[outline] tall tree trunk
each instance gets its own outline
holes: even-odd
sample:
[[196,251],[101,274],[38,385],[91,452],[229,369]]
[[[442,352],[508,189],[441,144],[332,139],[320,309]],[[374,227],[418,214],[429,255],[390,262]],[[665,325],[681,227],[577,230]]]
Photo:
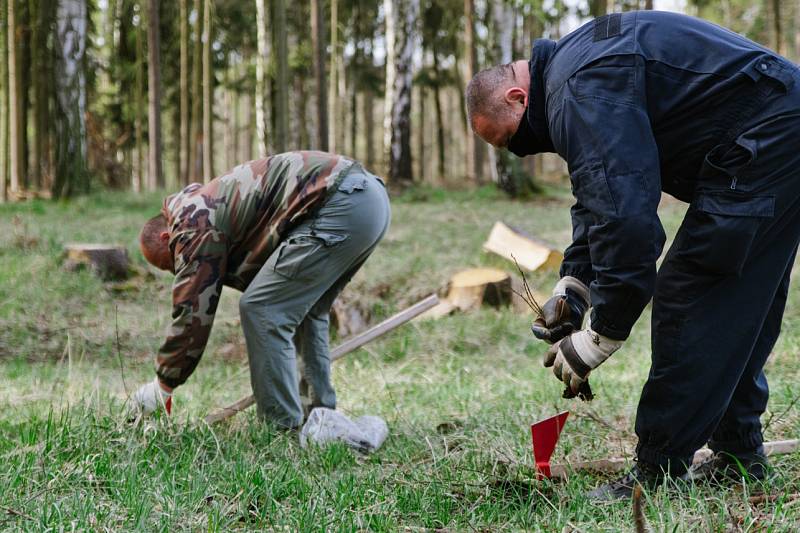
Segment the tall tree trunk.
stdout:
[[425,146],[426,114],[426,93],[424,84],[420,84],[418,88],[419,107],[419,124],[417,130],[417,152],[415,155],[418,163],[417,180],[423,183],[425,182],[425,165],[426,161]]
[[85,0],[60,0],[56,9],[56,32],[55,37],[56,59],[56,110],[55,119],[57,146],[56,151],[56,165],[53,192],[54,197],[71,196],[88,190],[88,174],[86,160],[86,130],[84,121],[86,106],[85,55],[88,25],[87,9]]
[[21,122],[20,116],[22,112],[19,106],[19,81],[17,77],[17,52],[16,35],[17,31],[16,16],[16,0],[7,0],[7,32],[8,54],[9,136],[9,192],[12,196],[18,193],[22,182],[20,173],[21,169],[20,137],[22,133],[20,130]]
[[152,190],[165,187],[162,164],[161,104],[160,55],[159,10],[159,0],[149,0],[148,9],[148,99],[148,126],[149,140],[148,189]]
[[212,0],[205,0],[204,4],[203,41],[203,123],[202,131],[203,141],[203,174],[204,182],[208,183],[214,178],[213,159],[213,93],[212,60],[211,49],[212,45],[211,20]]
[[[476,73],[478,69],[475,38],[475,25],[474,0],[465,0],[464,4],[465,16],[465,27],[464,48],[466,56],[465,59],[465,84],[469,82]],[[484,147],[482,141],[473,133],[469,124],[466,124],[467,130],[467,178],[474,181],[479,184],[483,184],[482,172]]]
[[795,33],[794,37],[795,55],[795,62],[800,62],[800,0],[796,0],[795,5],[795,10],[794,29]]
[[8,106],[9,102],[8,67],[7,34],[8,26],[7,22],[8,12],[7,0],[0,0],[0,203],[7,202],[8,170],[8,163],[9,111]]
[[180,0],[180,22],[180,70],[179,95],[180,117],[179,164],[179,183],[183,186],[189,185],[190,149],[190,120],[189,97],[189,48],[190,44],[189,27],[189,0]]
[[445,123],[444,125],[441,97],[442,76],[439,67],[439,61],[438,48],[435,41],[432,46],[432,50],[433,60],[432,65],[435,78],[435,83],[433,87],[433,94],[436,118],[437,142],[438,179],[442,180],[445,176]]
[[653,0],[645,0],[644,7],[645,10],[653,10]]
[[330,65],[329,96],[328,100],[329,108],[328,133],[328,149],[332,152],[336,152],[339,148],[337,144],[338,126],[340,122],[339,111],[338,85],[339,81],[339,61],[340,63],[338,37],[339,32],[338,23],[338,0],[331,0],[331,23],[330,27],[331,35],[331,46]]
[[596,18],[606,14],[608,10],[608,0],[589,0],[589,7],[591,16]]
[[274,4],[275,14],[275,29],[277,69],[276,78],[276,137],[275,146],[277,152],[286,152],[288,140],[288,108],[289,104],[288,95],[290,85],[288,75],[288,51],[286,9],[286,0],[275,0]]
[[392,119],[392,111],[395,99],[394,94],[396,75],[395,59],[396,53],[396,36],[395,25],[396,17],[394,4],[394,0],[384,0],[383,4],[385,16],[385,46],[386,50],[385,57],[385,80],[384,103],[383,132],[383,154],[386,159],[387,167],[390,166],[391,157]]
[[202,38],[203,34],[202,23],[203,5],[200,0],[194,0],[195,26],[192,72],[192,87],[191,91],[192,107],[190,138],[189,176],[190,182],[199,182],[202,178],[203,144],[202,135]]
[[29,1],[18,1],[16,14],[17,40],[17,51],[16,55],[17,63],[16,72],[18,95],[17,107],[19,115],[19,164],[20,184],[22,189],[30,189],[29,168],[28,115],[30,108],[30,97],[29,88],[31,84],[30,29],[31,18]]
[[267,128],[268,120],[265,103],[266,97],[266,66],[270,50],[267,30],[268,20],[268,11],[265,4],[265,0],[256,0],[256,15],[258,50],[256,61],[256,72],[255,99],[256,119],[257,157],[264,157],[267,153]]
[[362,100],[363,112],[363,116],[362,120],[364,125],[365,149],[365,164],[368,169],[373,169],[375,164],[374,155],[374,125],[373,127],[374,114],[373,110],[374,104],[374,96],[372,90],[368,88],[364,91]]
[[325,51],[326,33],[324,12],[322,0],[312,0],[311,5],[312,43],[313,65],[315,81],[316,111],[316,117],[317,127],[315,143],[317,150],[328,151],[328,111]]
[[240,148],[241,152],[239,160],[246,161],[253,159],[257,156],[261,156],[258,151],[255,157],[253,152],[254,138],[254,128],[252,122],[252,95],[246,92],[242,96],[242,103],[241,107],[243,111],[242,122],[242,137],[240,143]]
[[[50,185],[47,178],[51,171],[52,161],[50,155],[51,138],[50,113],[52,93],[52,52],[48,48],[48,37],[52,35],[53,13],[53,7],[52,0],[38,0],[36,17],[37,22],[34,28],[33,43],[35,47],[33,64],[35,69],[34,98],[34,133],[32,158],[35,172],[34,181],[37,188],[44,188]],[[113,30],[107,45],[113,51]]]
[[139,25],[133,28],[135,35],[136,58],[135,65],[136,70],[135,79],[134,129],[135,137],[135,152],[134,173],[131,186],[134,192],[140,192],[144,188],[145,182],[145,166],[144,157],[145,153],[144,144],[144,126],[143,122],[145,113],[145,77],[144,66],[145,62],[144,39],[142,27],[143,23],[140,18]]
[[413,62],[416,39],[416,24],[419,12],[419,0],[396,0],[394,5],[396,40],[396,54],[395,61],[397,76],[395,81],[391,131],[392,135],[389,179],[407,185],[413,183],[412,154],[410,144],[411,122],[411,88],[413,73]]

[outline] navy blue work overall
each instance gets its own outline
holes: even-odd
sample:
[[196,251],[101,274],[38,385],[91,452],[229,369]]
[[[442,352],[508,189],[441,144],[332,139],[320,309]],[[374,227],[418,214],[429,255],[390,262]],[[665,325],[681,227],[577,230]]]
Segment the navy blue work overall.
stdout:
[[[641,396],[636,423],[638,460],[682,473],[694,452],[707,442],[715,450],[742,454],[759,450],[762,444],[760,416],[767,406],[768,388],[763,366],[778,337],[800,233],[800,73],[796,66],[773,52],[721,27],[687,16],[658,12],[631,12],[598,18],[557,42],[536,40],[532,52],[530,104],[518,135],[526,136],[526,153],[557,151],[568,163],[576,203],[572,208],[573,242],[566,251],[561,273],[579,278],[591,287],[593,330],[622,341],[652,297],[652,368]],[[656,263],[666,239],[656,211],[662,190],[691,205],[658,273]]]

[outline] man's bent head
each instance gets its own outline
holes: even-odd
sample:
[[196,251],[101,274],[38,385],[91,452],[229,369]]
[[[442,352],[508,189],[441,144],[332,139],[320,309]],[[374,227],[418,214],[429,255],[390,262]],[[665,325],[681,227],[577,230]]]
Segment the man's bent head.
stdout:
[[169,235],[166,218],[160,214],[147,221],[141,231],[139,239],[141,251],[148,262],[159,269],[170,271],[174,271],[174,260],[169,245]]
[[466,101],[469,120],[472,129],[480,138],[498,148],[506,148],[511,138],[517,130],[525,112],[528,102],[528,92],[531,84],[526,61],[517,61],[512,63],[493,67],[483,70],[476,74],[469,83],[466,90]]

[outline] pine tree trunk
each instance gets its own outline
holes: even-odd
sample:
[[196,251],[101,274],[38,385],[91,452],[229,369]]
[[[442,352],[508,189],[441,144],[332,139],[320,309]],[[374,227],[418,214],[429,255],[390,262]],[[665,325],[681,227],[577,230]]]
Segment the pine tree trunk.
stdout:
[[148,19],[148,95],[149,102],[148,109],[149,156],[148,189],[152,191],[165,186],[162,164],[161,106],[160,53],[159,12],[159,0],[149,0]]
[[16,71],[18,95],[17,105],[19,120],[19,164],[20,184],[22,189],[26,190],[30,188],[29,169],[28,114],[30,106],[29,88],[31,84],[30,27],[31,20],[28,0],[18,1],[16,25],[17,29],[17,67]]
[[375,164],[374,157],[374,128],[373,124],[374,116],[373,108],[374,104],[374,96],[371,90],[368,88],[364,91],[362,100],[363,112],[364,135],[365,141],[365,164],[368,169],[373,169]]
[[202,40],[203,32],[202,23],[203,5],[201,0],[194,0],[195,24],[194,33],[192,72],[192,86],[191,91],[192,109],[190,135],[189,180],[193,182],[200,182],[202,178],[203,144],[202,133]]
[[335,153],[339,148],[337,144],[338,126],[340,122],[339,111],[338,85],[339,81],[339,53],[338,36],[339,32],[338,23],[338,0],[331,0],[331,22],[330,26],[331,38],[330,75],[329,85],[328,89],[329,93],[328,101],[329,107],[328,132],[328,150]]
[[188,0],[180,0],[180,22],[180,80],[179,84],[180,128],[178,157],[179,161],[179,182],[182,187],[189,184],[190,148],[190,120],[189,97],[189,50],[190,42],[189,31]]
[[7,37],[8,59],[8,88],[9,110],[9,179],[8,190],[11,196],[19,192],[21,184],[20,165],[21,156],[20,151],[20,124],[19,91],[17,73],[17,55],[16,34],[17,30],[16,17],[16,0],[7,0]]
[[795,1],[795,19],[794,28],[795,34],[794,38],[795,56],[795,62],[800,62],[800,0]]
[[413,61],[416,39],[416,27],[419,11],[419,0],[397,0],[394,5],[396,40],[396,54],[395,61],[397,76],[395,82],[391,134],[392,134],[389,179],[395,181],[399,184],[408,185],[413,183],[412,157],[410,144],[412,95],[411,90],[413,71]]
[[56,108],[55,119],[57,146],[56,151],[56,165],[53,192],[54,197],[68,197],[88,190],[88,174],[86,162],[86,130],[84,120],[86,107],[85,56],[88,25],[87,9],[85,0],[60,0],[56,9],[56,29],[54,42],[56,55]]
[[203,25],[203,123],[202,131],[203,143],[203,175],[204,183],[209,183],[214,177],[213,160],[213,87],[211,47],[212,43],[211,32],[211,20],[212,0],[205,0],[204,4]]
[[256,59],[256,72],[255,99],[256,119],[257,157],[265,157],[267,153],[267,127],[268,121],[265,104],[266,96],[266,65],[269,54],[269,42],[267,30],[268,24],[267,10],[265,4],[265,0],[255,0],[256,4],[256,19],[257,29],[258,51]]
[[135,152],[134,173],[132,183],[132,188],[134,192],[142,192],[145,182],[144,139],[144,126],[143,122],[145,113],[144,92],[145,94],[144,49],[144,41],[141,18],[139,25],[133,28],[135,35],[136,58],[135,67],[136,71],[135,80],[134,127],[135,137]]
[[7,0],[0,0],[0,203],[7,202],[8,170],[8,143],[9,131],[8,124],[9,114],[8,103],[9,105],[8,94],[9,89],[8,80],[8,73],[7,32],[8,26],[7,21],[8,11]]
[[275,147],[277,152],[285,152],[288,144],[288,108],[289,104],[288,95],[290,86],[288,74],[288,52],[286,10],[285,0],[275,0],[274,6],[275,22],[273,26],[275,30],[277,67],[276,71],[276,121]]
[[385,45],[386,49],[385,58],[385,81],[384,104],[383,133],[383,154],[387,164],[385,166],[390,167],[391,155],[392,110],[394,102],[394,90],[396,75],[395,59],[396,51],[396,37],[395,24],[396,16],[394,12],[394,0],[384,0],[383,4],[385,16]]
[[322,0],[312,0],[311,5],[312,43],[313,65],[315,81],[316,111],[316,117],[317,127],[315,143],[316,148],[323,151],[328,151],[328,113],[326,67],[325,57],[326,53],[326,33],[324,12]]
[[434,42],[432,47],[433,63],[433,69],[435,77],[435,83],[433,87],[433,94],[436,118],[437,142],[438,179],[442,180],[445,176],[445,124],[444,124],[441,98],[441,94],[442,77],[438,65],[439,65],[438,48]]
[[[474,0],[465,0],[464,4],[465,18],[465,27],[464,48],[466,56],[464,64],[465,66],[465,84],[469,82],[478,71],[475,39]],[[482,184],[484,180],[482,176],[484,146],[482,141],[473,133],[470,125],[466,123],[467,131],[467,142],[466,146],[467,154],[467,178],[474,181],[478,184]]]
[[425,161],[426,157],[425,150],[426,111],[426,95],[425,86],[420,84],[418,88],[419,108],[419,125],[417,129],[417,153],[415,154],[418,163],[417,178],[417,182],[425,183]]

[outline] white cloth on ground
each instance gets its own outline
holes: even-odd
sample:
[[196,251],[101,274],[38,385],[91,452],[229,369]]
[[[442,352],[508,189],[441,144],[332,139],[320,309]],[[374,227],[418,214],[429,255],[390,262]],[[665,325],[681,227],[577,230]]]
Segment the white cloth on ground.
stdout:
[[388,436],[388,426],[384,420],[376,416],[363,416],[355,420],[352,420],[340,412],[327,408],[319,407],[312,410],[307,421],[301,430],[299,437],[301,446],[305,448],[311,442],[321,445],[333,442],[343,442],[349,446],[363,453],[373,452],[380,448]]

